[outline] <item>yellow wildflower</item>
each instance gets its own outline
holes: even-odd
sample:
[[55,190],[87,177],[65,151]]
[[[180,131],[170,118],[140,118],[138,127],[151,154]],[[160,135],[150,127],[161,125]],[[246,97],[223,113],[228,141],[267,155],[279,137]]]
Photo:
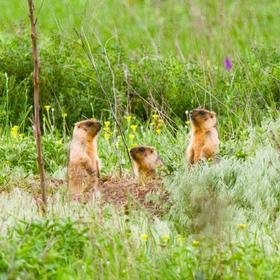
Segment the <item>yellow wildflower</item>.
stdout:
[[165,234],[161,236],[161,239],[166,242],[170,239],[170,236],[167,234]]
[[135,135],[133,134],[129,134],[129,137],[132,141],[135,137]]
[[102,129],[106,132],[109,132],[110,131],[110,127],[106,126]]
[[45,105],[44,107],[47,112],[49,112],[51,108],[51,106],[49,105]]
[[110,121],[105,121],[104,123],[106,128],[107,127],[110,125]]
[[184,122],[186,123],[184,124],[189,125],[190,123],[190,121],[188,120]]
[[199,246],[200,244],[201,243],[197,240],[193,240],[193,245],[195,246]]
[[56,141],[56,144],[61,145],[63,144],[62,139],[60,139]]
[[110,137],[110,133],[105,133],[104,137],[106,138],[104,139],[109,139]]
[[157,118],[158,120],[159,115],[158,114],[154,114],[153,113],[152,118],[156,120]]
[[178,235],[177,238],[177,242],[179,243],[183,243],[185,240],[185,238],[180,235]]
[[62,117],[65,119],[67,117],[67,113],[62,113]]
[[240,229],[244,229],[247,228],[248,225],[244,223],[241,223],[236,226]]
[[149,234],[144,233],[140,235],[142,236],[140,237],[142,241],[147,241],[149,236],[147,235]]
[[157,134],[161,134],[162,130],[161,129],[157,129],[156,132]]
[[130,126],[132,130],[133,128],[134,132],[136,130],[138,126],[136,125],[132,125]]
[[159,119],[158,121],[158,125],[159,127],[163,126],[164,122],[164,120],[163,119]]
[[17,125],[13,126],[11,129],[11,133],[13,137],[17,138],[18,136],[19,126]]
[[125,117],[128,122],[132,119],[132,116],[130,115],[128,115]]

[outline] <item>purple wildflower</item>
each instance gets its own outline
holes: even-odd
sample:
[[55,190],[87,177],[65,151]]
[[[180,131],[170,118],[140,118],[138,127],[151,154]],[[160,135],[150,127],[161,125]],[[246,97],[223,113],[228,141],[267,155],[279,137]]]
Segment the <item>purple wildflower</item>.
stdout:
[[232,62],[230,58],[228,57],[227,56],[224,60],[224,64],[227,70],[230,70],[232,67]]

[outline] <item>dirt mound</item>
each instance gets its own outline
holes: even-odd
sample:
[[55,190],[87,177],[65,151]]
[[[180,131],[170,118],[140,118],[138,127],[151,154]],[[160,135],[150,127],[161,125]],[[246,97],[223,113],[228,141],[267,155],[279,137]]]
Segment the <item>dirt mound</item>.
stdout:
[[156,179],[150,181],[145,184],[139,184],[135,179],[128,177],[120,178],[114,177],[116,178],[110,178],[109,180],[102,183],[99,189],[102,195],[102,199],[107,202],[120,205],[125,206],[129,203],[137,202],[143,204],[149,204],[150,200],[147,196],[157,195],[163,195],[164,192],[162,188],[162,184],[160,180]]
[[[112,177],[103,178],[100,183],[98,190],[101,194],[101,198],[100,199],[101,205],[112,204],[116,206],[124,207],[126,209],[133,207],[140,206],[148,209],[155,213],[159,213],[168,198],[168,194],[160,179],[153,179],[144,184],[137,183],[137,180],[131,177],[116,177],[112,176]],[[64,180],[57,180],[52,178],[47,180],[48,191],[48,195],[52,196],[55,193],[63,186],[66,187],[64,190],[67,196],[67,182]],[[30,184],[32,185],[31,189],[36,201],[41,199],[40,198],[39,180],[33,180]],[[74,200],[78,200],[82,203],[87,203],[91,199],[94,194],[93,192],[88,192],[73,198]]]

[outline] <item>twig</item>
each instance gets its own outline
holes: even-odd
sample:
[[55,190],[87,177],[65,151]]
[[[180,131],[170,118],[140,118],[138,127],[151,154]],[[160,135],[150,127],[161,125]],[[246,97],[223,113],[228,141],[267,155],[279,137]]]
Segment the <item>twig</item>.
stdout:
[[46,194],[45,177],[44,162],[42,152],[41,134],[40,125],[39,101],[39,54],[37,46],[37,37],[36,28],[37,18],[34,17],[34,5],[33,0],[28,0],[29,10],[29,15],[31,26],[31,31],[32,49],[34,68],[34,76],[33,78],[34,86],[34,131],[35,135],[37,152],[37,160],[40,178],[40,184],[43,204],[42,205],[42,209],[43,213],[46,213],[47,207],[47,199]]

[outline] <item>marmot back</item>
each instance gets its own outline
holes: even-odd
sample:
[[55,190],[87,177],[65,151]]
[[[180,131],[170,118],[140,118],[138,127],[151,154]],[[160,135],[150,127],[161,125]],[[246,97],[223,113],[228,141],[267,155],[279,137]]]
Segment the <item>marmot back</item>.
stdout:
[[150,178],[155,178],[156,176],[156,169],[158,166],[163,164],[154,147],[146,146],[142,146],[140,145],[135,147],[130,150],[130,154],[133,160],[133,164],[134,172],[137,178],[143,180],[141,179]]
[[192,164],[197,162],[202,159],[214,159],[219,147],[219,140],[218,133],[216,127],[216,113],[212,111],[207,110],[198,108],[193,110],[190,114],[191,126],[192,126],[191,133],[191,139],[187,151],[187,155],[188,161]]
[[85,120],[79,122],[75,124],[73,135],[70,146],[70,154],[68,166],[68,186],[70,195],[78,195],[84,192],[88,191],[93,190],[97,187],[99,178],[100,170],[100,161],[98,157],[97,150],[97,135],[101,129],[101,125],[98,121],[90,120]]

